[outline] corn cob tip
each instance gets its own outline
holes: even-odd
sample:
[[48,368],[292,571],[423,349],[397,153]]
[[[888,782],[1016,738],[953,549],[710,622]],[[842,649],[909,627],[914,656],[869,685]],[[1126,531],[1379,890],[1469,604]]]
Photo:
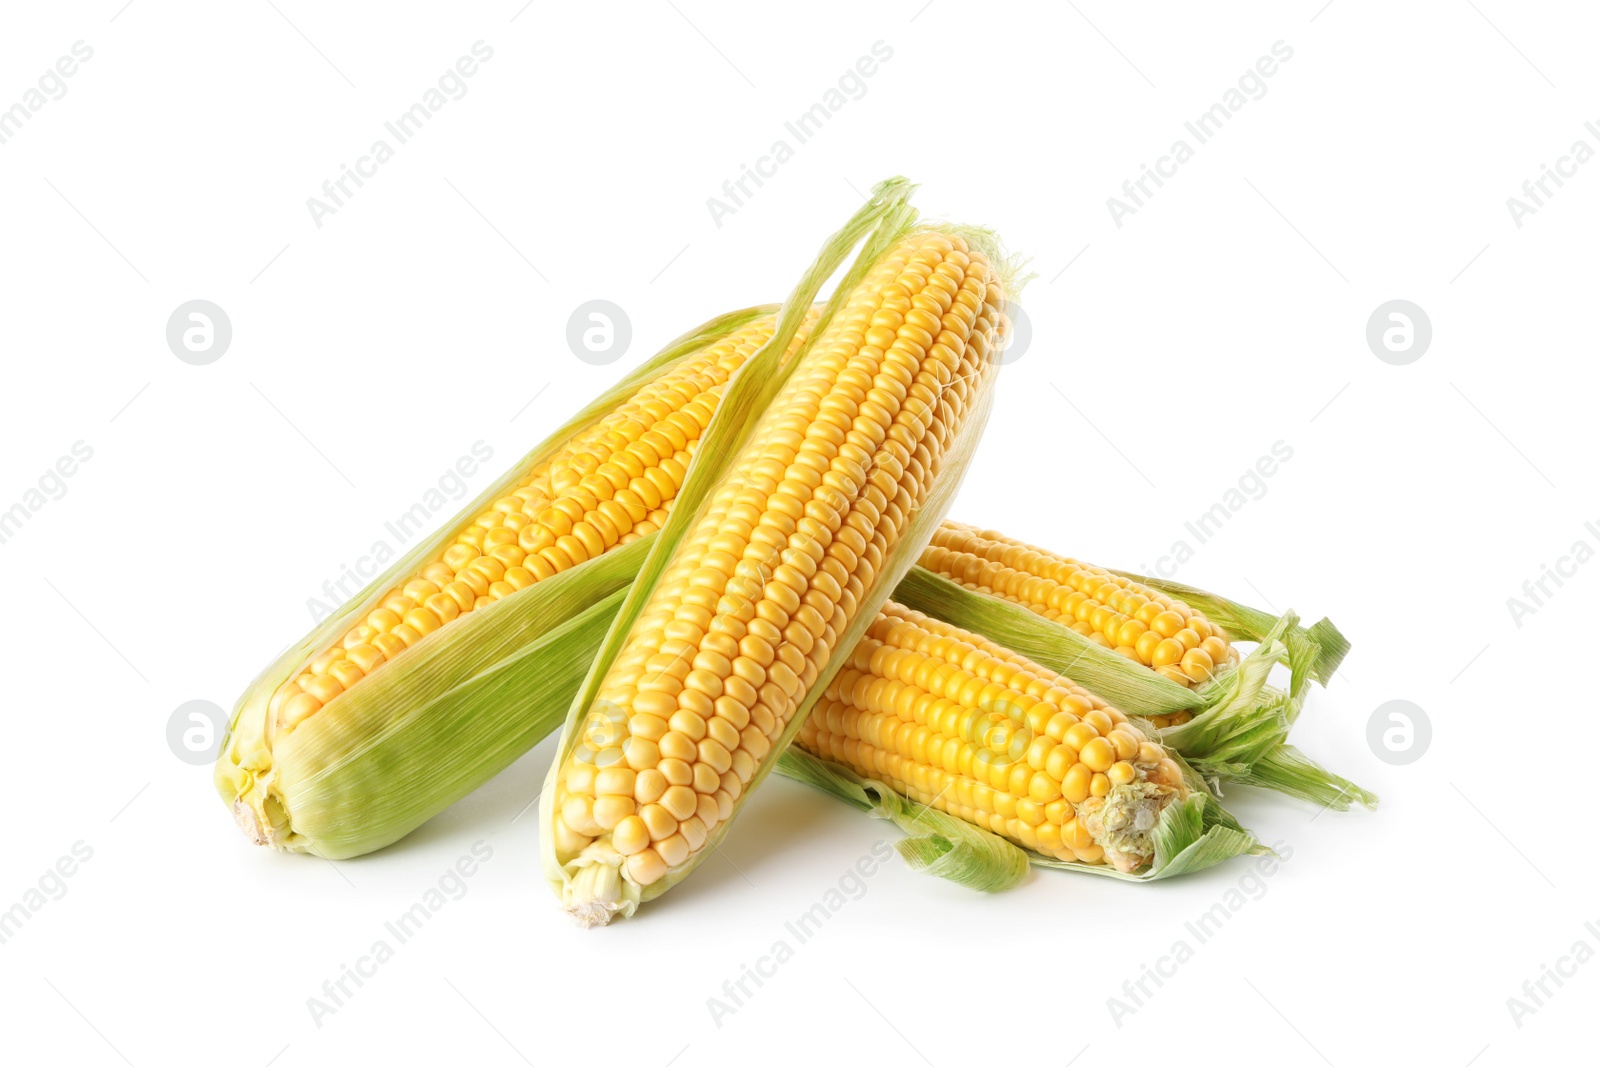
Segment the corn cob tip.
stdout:
[[627,917],[632,915],[638,904],[638,890],[625,882],[621,875],[621,854],[615,854],[615,864],[602,859],[585,865],[564,888],[563,905],[567,913],[581,929],[588,929],[606,925],[618,914]]
[[236,824],[252,845],[266,847],[279,851],[312,851],[302,836],[296,832],[281,799],[267,781],[260,776],[252,776],[245,787],[238,792],[229,806]]
[[[214,768],[214,784],[240,830],[252,845],[288,850],[293,832],[288,826],[283,805],[270,785],[276,774],[270,753],[263,743],[266,701],[258,692],[254,697],[249,694],[242,700],[223,753]],[[247,767],[240,753],[250,753]],[[274,825],[275,817],[281,825]]]
[[260,820],[252,807],[242,799],[236,799],[232,806],[232,812],[236,823],[252,844],[259,846],[274,846],[271,829]]
[[1114,786],[1110,794],[1103,798],[1092,796],[1078,807],[1078,814],[1091,836],[1103,849],[1106,861],[1122,873],[1133,873],[1153,861],[1155,850],[1152,835],[1166,806],[1182,797],[1182,786],[1174,787],[1147,780],[1141,780],[1130,784]]

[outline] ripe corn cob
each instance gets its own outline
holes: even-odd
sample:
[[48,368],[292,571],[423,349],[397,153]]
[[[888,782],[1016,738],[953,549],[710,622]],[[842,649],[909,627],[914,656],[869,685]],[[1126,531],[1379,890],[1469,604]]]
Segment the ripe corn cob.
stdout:
[[969,589],[992,594],[1055,621],[1187,688],[1206,681],[1219,669],[1238,662],[1239,655],[1222,629],[1185,603],[1109,571],[1008,538],[999,533],[946,520],[921,558],[920,565]]
[[[546,870],[570,913],[588,925],[625,915],[687,874],[722,834],[746,791],[758,783],[801,724],[795,714],[815,693],[831,659],[841,659],[937,520],[963,464],[946,469],[947,453],[960,437],[969,442],[995,368],[991,358],[1005,329],[999,279],[988,258],[959,235],[925,229],[897,239],[855,283],[750,434],[743,450],[697,516],[663,534],[659,575],[643,574],[585,691],[577,699],[544,795]],[[943,483],[937,506],[929,497]]]
[[845,668],[831,682],[796,739],[800,748],[885,784],[913,800],[958,817],[1054,859],[1093,865],[1107,863],[1127,874],[1148,865],[1156,852],[1151,835],[1166,805],[1188,794],[1179,765],[1123,714],[1068,679],[967,631],[892,603],[885,607]]
[[[472,612],[658,529],[666,519],[696,448],[730,376],[772,335],[777,317],[769,313],[677,363],[546,459],[528,466],[510,490],[456,531],[449,545],[383,596],[379,605],[275,692],[269,706],[279,731],[290,730],[420,640]],[[814,314],[808,316],[794,342],[801,342]]]
[[[1312,762],[1285,742],[1312,680],[1325,684],[1350,646],[1327,619],[1302,629],[1293,611],[1276,617],[1197,589],[1095,567],[977,528],[947,521],[895,595],[903,604],[984,634],[1052,668],[1068,671],[1080,684],[1161,731],[1161,738],[1213,783],[1228,781],[1261,785],[1343,810],[1354,800],[1373,807],[1377,797]],[[1287,663],[1291,680],[1286,693],[1268,684],[1273,665]],[[1234,641],[1257,641],[1250,655],[1242,657]]]
[[[529,665],[506,662],[522,640],[550,649],[553,636],[605,628],[620,599],[609,602],[609,613],[579,615],[631,582],[647,545],[626,549],[665,521],[699,441],[731,375],[775,333],[775,307],[727,315],[694,332],[605,396],[503,475],[496,485],[263,673],[241,701],[217,768],[217,786],[242,828],[256,842],[338,858],[372,850],[409,831],[519,756],[513,739],[530,746],[555,727],[582,673],[565,663],[534,679],[517,700],[543,702],[549,709],[509,728],[509,714],[473,706],[468,696],[489,687],[496,671],[520,675]],[[436,751],[400,751],[403,735],[427,735]],[[502,736],[475,733],[463,724],[500,721]],[[790,344],[799,345],[815,313],[805,316]],[[553,582],[570,571],[583,576],[589,585]],[[462,769],[461,778],[442,781],[440,767]],[[560,584],[532,603],[521,600],[546,586]],[[422,713],[436,718],[433,723],[408,723]],[[516,608],[484,618],[500,604]],[[379,685],[392,670],[404,674]]]

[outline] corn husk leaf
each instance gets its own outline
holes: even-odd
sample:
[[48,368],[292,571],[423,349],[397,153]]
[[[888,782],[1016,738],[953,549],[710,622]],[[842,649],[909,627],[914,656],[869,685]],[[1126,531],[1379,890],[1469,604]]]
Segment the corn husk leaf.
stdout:
[[1020,883],[1027,874],[1028,858],[1024,850],[1001,837],[942,811],[911,801],[883,783],[861,777],[844,766],[817,757],[794,745],[781,755],[776,771],[784,776],[809,784],[876,818],[888,819],[909,835],[894,845],[909,867],[985,892],[1005,891]]
[[[275,783],[288,800],[284,806],[291,846],[332,860],[361,855],[399,839],[509,766],[561,725],[571,698],[625,594],[629,564],[615,551],[604,556],[614,567],[601,586],[594,572],[584,578],[575,568],[537,584],[554,586],[561,577],[574,576],[540,597],[508,597],[461,620],[477,628],[455,641],[416,646],[417,657],[403,656],[362,682],[362,715],[314,715],[276,746]],[[584,607],[603,588],[614,590]]]
[[[1173,581],[1126,572],[1114,571],[1183,601],[1223,628],[1232,640],[1262,642],[1246,663],[1264,648],[1277,644],[1276,659],[1290,668],[1290,685],[1287,694],[1263,685],[1261,696],[1276,703],[1288,725],[1296,721],[1313,680],[1325,688],[1352,647],[1348,640],[1326,616],[1307,628],[1300,627],[1293,611],[1278,617],[1207,591]],[[1378,795],[1322,767],[1283,739],[1276,744],[1264,744],[1222,777],[1238,783],[1266,788],[1345,812],[1356,802],[1371,810],[1379,805]],[[1168,734],[1183,730],[1192,723],[1172,728]]]
[[975,632],[1054,671],[1067,676],[1129,714],[1148,716],[1167,715],[1196,707],[1195,692],[1120,656],[1096,654],[1110,651],[1067,628],[1000,598],[968,589],[920,566],[908,574],[894,594],[897,603]]
[[[214,772],[215,785],[246,835],[257,843],[334,858],[356,856],[395,841],[503,769],[513,748],[537,743],[536,731],[513,722],[500,737],[490,729],[504,717],[475,703],[469,680],[538,640],[547,654],[561,647],[552,635],[581,612],[626,586],[649,550],[648,541],[632,544],[580,565],[432,632],[347,693],[341,694],[284,737],[278,737],[268,707],[272,694],[314,656],[341,638],[393,588],[443,551],[460,529],[513,487],[530,467],[545,460],[669,366],[777,308],[764,305],[722,315],[681,336],[605,392],[509,468],[493,484],[262,671],[237,703]],[[559,698],[563,708],[577,682],[564,679],[569,663],[543,677],[513,672],[529,689],[528,702]],[[429,724],[415,721],[420,707],[437,719]],[[548,732],[555,724],[536,718],[532,725]],[[432,736],[434,748],[422,747],[421,736]]]

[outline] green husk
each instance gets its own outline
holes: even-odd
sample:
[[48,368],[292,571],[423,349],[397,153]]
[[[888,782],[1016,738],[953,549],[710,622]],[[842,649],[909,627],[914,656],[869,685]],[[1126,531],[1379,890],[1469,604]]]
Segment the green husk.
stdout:
[[[1202,611],[1235,639],[1259,642],[1239,664],[1190,690],[1060,624],[997,597],[969,589],[920,567],[907,576],[893,597],[906,606],[977,633],[1071,679],[1128,714],[1149,718],[1189,710],[1195,716],[1188,722],[1159,731],[1160,740],[1174,749],[1217,791],[1224,782],[1254,784],[1343,811],[1354,801],[1375,807],[1376,796],[1296,752],[1291,756],[1281,753],[1312,678],[1335,669],[1349,645],[1327,619],[1306,631],[1292,611],[1277,618],[1204,592],[1169,583],[1158,587]],[[1267,684],[1274,664],[1287,664],[1292,680],[1287,694]],[[1326,653],[1319,642],[1324,638],[1334,642],[1335,654]]]
[[[809,344],[785,364],[783,360],[782,315],[770,350],[755,353],[731,382],[699,450],[673,510],[570,711],[559,752],[541,794],[541,849],[546,877],[570,915],[584,925],[602,925],[617,915],[627,916],[683,879],[720,843],[744,802],[776,765],[836,670],[845,662],[904,573],[911,568],[952,501],[992,407],[993,388],[983,387],[945,456],[943,472],[920,507],[909,517],[902,538],[887,556],[872,586],[863,592],[850,625],[839,635],[829,660],[796,709],[770,756],[762,761],[736,803],[733,816],[716,826],[703,846],[661,878],[642,888],[625,875],[619,855],[590,851],[563,865],[554,850],[555,790],[566,761],[578,743],[582,727],[605,676],[680,543],[699,521],[704,506],[731,461],[743,448],[780,389],[809,352]],[[905,202],[911,188],[901,178],[876,187],[873,199],[829,244],[784,308],[804,308],[847,251],[871,231],[855,265],[838,287],[810,337],[820,338],[836,307],[888,248],[910,232],[916,214]],[[993,240],[972,231],[962,234],[986,251],[993,250]]]
[[626,592],[626,549],[606,555],[617,567],[604,586],[615,591],[584,608],[593,594],[575,568],[537,584],[563,585],[566,596],[511,596],[473,613],[460,624],[477,623],[479,633],[463,632],[457,640],[416,646],[417,656],[404,655],[363,682],[361,714],[314,715],[275,746],[275,784],[283,817],[280,846],[333,859],[351,858],[392,843],[505,769],[561,725],[569,700]]
[[[263,670],[236,705],[214,772],[215,785],[245,834],[256,843],[338,859],[363,854],[396,840],[484,782],[555,727],[546,710],[552,702],[565,706],[577,681],[567,660],[541,673],[537,658],[520,655],[530,647],[557,659],[600,616],[577,617],[627,585],[649,549],[648,539],[580,565],[430,633],[359,686],[333,700],[284,738],[278,738],[267,706],[272,694],[312,657],[342,637],[394,587],[438,554],[460,529],[510,489],[532,465],[542,462],[669,366],[777,308],[769,305],[724,314],[683,335],[603,393],[507,470],[498,480]],[[497,708],[484,704],[494,685],[509,677],[525,688]]]
[[1127,713],[1148,716],[1172,714],[1196,706],[1194,692],[1116,654],[1098,655],[1108,650],[1064,626],[1052,622],[1020,606],[962,586],[926,569],[918,568],[907,575],[893,595],[897,603],[977,633],[1048,668],[1069,677]]
[[[1263,685],[1261,697],[1276,704],[1284,719],[1283,736],[1297,719],[1312,681],[1326,687],[1352,647],[1348,640],[1326,616],[1307,628],[1301,628],[1292,610],[1279,617],[1192,586],[1129,572],[1113,571],[1183,601],[1223,628],[1231,640],[1261,642],[1241,668],[1268,648],[1290,671],[1290,685],[1287,694]],[[1238,783],[1267,788],[1343,812],[1358,802],[1371,811],[1379,805],[1378,795],[1324,768],[1283,739],[1271,744],[1262,735],[1253,747],[1248,739],[1236,739],[1236,750],[1247,755],[1219,777]],[[1162,737],[1170,742],[1179,732],[1194,725],[1193,721],[1167,730]]]
[[1335,810],[1346,811],[1356,802],[1371,810],[1376,810],[1380,798],[1374,793],[1323,768],[1292,745],[1286,743],[1277,746],[1250,765],[1246,771],[1234,780],[1240,783],[1270,789],[1310,801]]
[[910,836],[896,843],[896,849],[910,867],[983,892],[1005,891],[1020,883],[1026,875],[1029,860],[1023,849],[995,834],[933,808],[914,803],[882,783],[861,777],[839,764],[816,757],[797,746],[790,746],[779,759],[777,772],[821,790],[872,816],[889,820]]
[[[1278,617],[1198,588],[1165,579],[1124,571],[1112,571],[1180,600],[1197,610],[1222,628],[1233,641],[1262,641],[1278,622]],[[1281,634],[1286,647],[1282,661],[1295,669],[1290,692],[1298,692],[1304,678],[1310,677],[1325,688],[1351,648],[1350,643],[1331,621],[1325,617],[1307,629],[1292,625]],[[1291,652],[1308,647],[1314,651],[1310,656],[1297,664],[1291,658]]]

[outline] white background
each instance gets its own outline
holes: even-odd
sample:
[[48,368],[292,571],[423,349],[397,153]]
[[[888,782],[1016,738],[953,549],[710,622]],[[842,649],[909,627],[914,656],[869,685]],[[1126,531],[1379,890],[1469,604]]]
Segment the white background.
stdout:
[[[1069,5],[736,3],[343,5],[101,0],[6,10],[0,35],[0,107],[12,105],[79,39],[94,55],[0,150],[4,378],[0,510],[15,503],[80,439],[94,455],[0,552],[7,719],[0,910],[17,902],[79,840],[93,855],[0,951],[0,1057],[18,1063],[267,1065],[391,1062],[710,1064],[845,1059],[899,1064],[1192,1062],[1515,1064],[1589,1049],[1600,962],[1587,965],[1517,1027],[1506,1000],[1594,932],[1592,611],[1593,565],[1516,624],[1505,602],[1592,532],[1593,257],[1600,163],[1583,168],[1519,229],[1505,203],[1599,119],[1592,11],[1489,0],[1406,4]],[[1149,567],[1278,440],[1294,456],[1176,576],[1260,605],[1334,617],[1356,646],[1334,686],[1314,696],[1296,737],[1309,752],[1383,795],[1378,813],[1336,814],[1240,789],[1228,799],[1243,821],[1293,854],[1229,923],[1119,1028],[1106,1004],[1251,872],[1246,860],[1152,887],[1040,870],[1012,894],[985,898],[889,864],[720,1029],[706,1007],[891,828],[777,776],[750,802],[722,853],[637,920],[583,934],[565,923],[537,874],[534,797],[550,745],[386,853],[338,865],[248,847],[213,794],[209,771],[175,759],[164,734],[173,708],[195,698],[229,706],[262,664],[312,623],[306,604],[479,439],[495,450],[471,491],[668,338],[722,310],[780,298],[873,181],[908,174],[928,215],[993,226],[1038,275],[1025,292],[1032,346],[1002,373],[997,414],[954,514],[1109,566]],[[305,204],[480,39],[494,58],[320,229]],[[307,1003],[481,839],[494,851],[465,890],[319,1028]],[[1106,204],[1281,39],[1294,56],[1142,209],[1115,226]],[[881,39],[893,59],[720,228],[705,205]],[[591,368],[566,349],[567,316],[593,297],[625,307],[635,338],[622,363]],[[196,297],[221,304],[233,323],[232,347],[209,367],[180,363],[164,342],[172,309]],[[1364,341],[1372,310],[1397,297],[1426,309],[1433,345],[1408,367],[1381,363]],[[1425,708],[1434,740],[1418,762],[1392,767],[1368,750],[1368,717],[1392,698]]]

